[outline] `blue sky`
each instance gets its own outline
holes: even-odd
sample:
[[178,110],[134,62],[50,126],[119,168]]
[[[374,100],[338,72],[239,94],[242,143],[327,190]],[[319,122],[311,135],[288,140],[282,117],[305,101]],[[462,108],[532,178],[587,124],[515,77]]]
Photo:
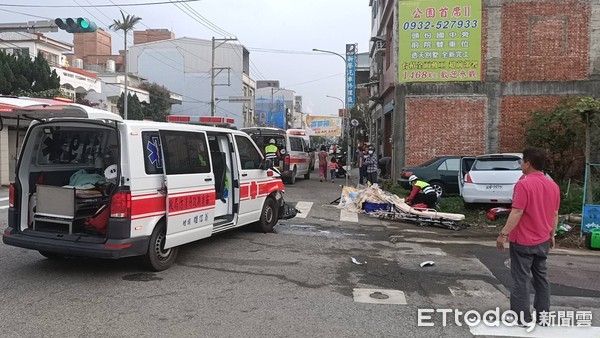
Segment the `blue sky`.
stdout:
[[[346,43],[358,43],[358,52],[367,52],[370,33],[370,8],[366,0],[202,0],[179,5],[169,4],[148,6],[122,7],[122,9],[143,19],[136,29],[144,30],[148,28],[168,28],[178,37],[189,37],[209,39],[213,36],[222,37],[224,32],[234,35],[250,50],[252,63],[251,75],[255,80],[266,79],[279,79],[282,87],[294,90],[303,97],[304,111],[314,115],[334,115],[341,106],[338,100],[324,97],[328,95],[344,98],[344,64],[338,56],[310,52],[314,47],[344,54]],[[106,29],[113,19],[120,18],[119,7],[100,7],[92,8],[84,6],[135,4],[161,1],[157,0],[62,0],[46,1],[24,0],[20,1],[0,0],[0,23],[21,22],[41,19],[33,16],[48,18],[85,16],[96,22],[98,26]],[[51,37],[72,43],[72,35],[62,32],[46,34]],[[114,52],[123,48],[123,39],[115,32],[112,38]],[[8,7],[1,4],[55,6],[65,5],[69,8],[25,7]],[[194,11],[214,25],[212,30],[206,27],[210,25],[197,16]],[[254,49],[263,49],[293,52],[262,52]],[[1,9],[26,13],[22,14],[6,12]]]

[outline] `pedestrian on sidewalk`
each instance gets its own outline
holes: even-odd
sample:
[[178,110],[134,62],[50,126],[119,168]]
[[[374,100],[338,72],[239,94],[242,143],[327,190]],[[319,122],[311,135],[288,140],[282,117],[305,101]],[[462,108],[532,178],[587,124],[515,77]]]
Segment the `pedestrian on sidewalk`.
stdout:
[[321,181],[322,183],[324,179],[327,180],[327,178],[328,158],[329,158],[326,146],[322,145],[318,154],[320,183]]
[[[543,150],[534,148],[524,149],[521,166],[524,177],[515,184],[513,195],[512,209],[505,226],[501,231],[497,240],[497,249],[504,250],[506,241],[510,242],[510,265],[512,280],[512,286],[510,300],[510,308],[518,314],[521,324],[535,320],[539,321],[541,311],[549,312],[550,306],[550,287],[547,275],[546,261],[549,250],[554,248],[555,243],[554,238],[558,222],[558,213],[560,201],[560,193],[557,184],[544,176],[543,171],[546,158]],[[532,318],[529,293],[530,273],[533,278],[533,285],[535,290],[534,307],[537,318]]]
[[335,177],[336,177],[339,166],[339,164],[336,159],[335,156],[332,156],[328,166],[330,173],[332,183],[333,182],[334,182]]
[[374,146],[369,146],[368,150],[368,154],[365,156],[364,163],[366,167],[365,171],[367,182],[370,182],[372,185],[377,183],[378,169],[378,161],[377,157],[374,153]]

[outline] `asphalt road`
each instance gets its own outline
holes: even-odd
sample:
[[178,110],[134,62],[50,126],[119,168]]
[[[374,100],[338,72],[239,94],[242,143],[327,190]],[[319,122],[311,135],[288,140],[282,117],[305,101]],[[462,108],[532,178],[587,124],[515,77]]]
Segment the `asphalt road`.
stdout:
[[[0,314],[0,337],[60,336],[119,336],[282,337],[468,337],[474,333],[467,325],[442,327],[441,317],[434,317],[435,327],[417,327],[417,311],[424,308],[454,308],[483,311],[497,307],[508,308],[505,258],[485,242],[448,229],[422,228],[411,224],[383,221],[362,215],[353,219],[328,203],[340,195],[339,183],[321,182],[314,178],[310,180],[298,179],[295,185],[287,187],[286,200],[292,203],[303,202],[311,208],[301,217],[281,222],[270,235],[240,229],[181,247],[175,266],[157,274],[144,271],[135,259],[108,261],[84,259],[48,260],[36,252],[0,244],[0,282],[2,286]],[[600,315],[600,296],[595,288],[577,288],[562,284],[568,291],[555,295],[563,309],[591,309],[596,326]],[[407,304],[368,304],[356,302],[353,296],[355,289],[364,289],[403,291]],[[590,272],[600,256],[580,256]],[[6,227],[6,209],[0,209],[0,227]],[[418,264],[427,260],[436,261],[434,266],[422,268]],[[1,189],[0,198],[7,195],[5,189]],[[573,269],[565,263],[556,266]]]

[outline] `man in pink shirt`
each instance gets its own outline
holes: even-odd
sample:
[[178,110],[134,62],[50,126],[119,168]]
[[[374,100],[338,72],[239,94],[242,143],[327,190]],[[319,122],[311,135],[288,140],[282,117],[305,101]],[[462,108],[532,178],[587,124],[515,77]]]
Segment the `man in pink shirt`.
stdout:
[[548,312],[550,307],[550,287],[547,275],[546,261],[549,250],[555,247],[554,236],[557,228],[560,199],[560,192],[556,183],[545,176],[542,171],[546,160],[543,150],[531,148],[523,151],[522,171],[526,175],[517,182],[514,188],[512,210],[505,225],[501,231],[497,240],[497,248],[504,251],[506,240],[510,242],[511,275],[513,283],[511,291],[510,304],[511,309],[519,315],[521,321],[532,322],[529,293],[530,273],[533,278],[533,285],[535,290],[534,307],[537,314],[543,311]]

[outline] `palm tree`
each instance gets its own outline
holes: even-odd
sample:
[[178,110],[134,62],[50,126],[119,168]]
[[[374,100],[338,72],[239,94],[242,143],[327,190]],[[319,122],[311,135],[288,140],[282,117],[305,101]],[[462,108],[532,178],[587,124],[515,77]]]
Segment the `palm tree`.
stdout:
[[108,27],[115,31],[123,30],[124,36],[124,44],[125,56],[124,60],[125,70],[125,79],[124,102],[124,119],[127,119],[128,109],[128,77],[127,46],[127,35],[130,30],[132,30],[137,23],[143,19],[134,15],[127,14],[127,17],[121,10],[122,20],[113,20],[114,22]]

